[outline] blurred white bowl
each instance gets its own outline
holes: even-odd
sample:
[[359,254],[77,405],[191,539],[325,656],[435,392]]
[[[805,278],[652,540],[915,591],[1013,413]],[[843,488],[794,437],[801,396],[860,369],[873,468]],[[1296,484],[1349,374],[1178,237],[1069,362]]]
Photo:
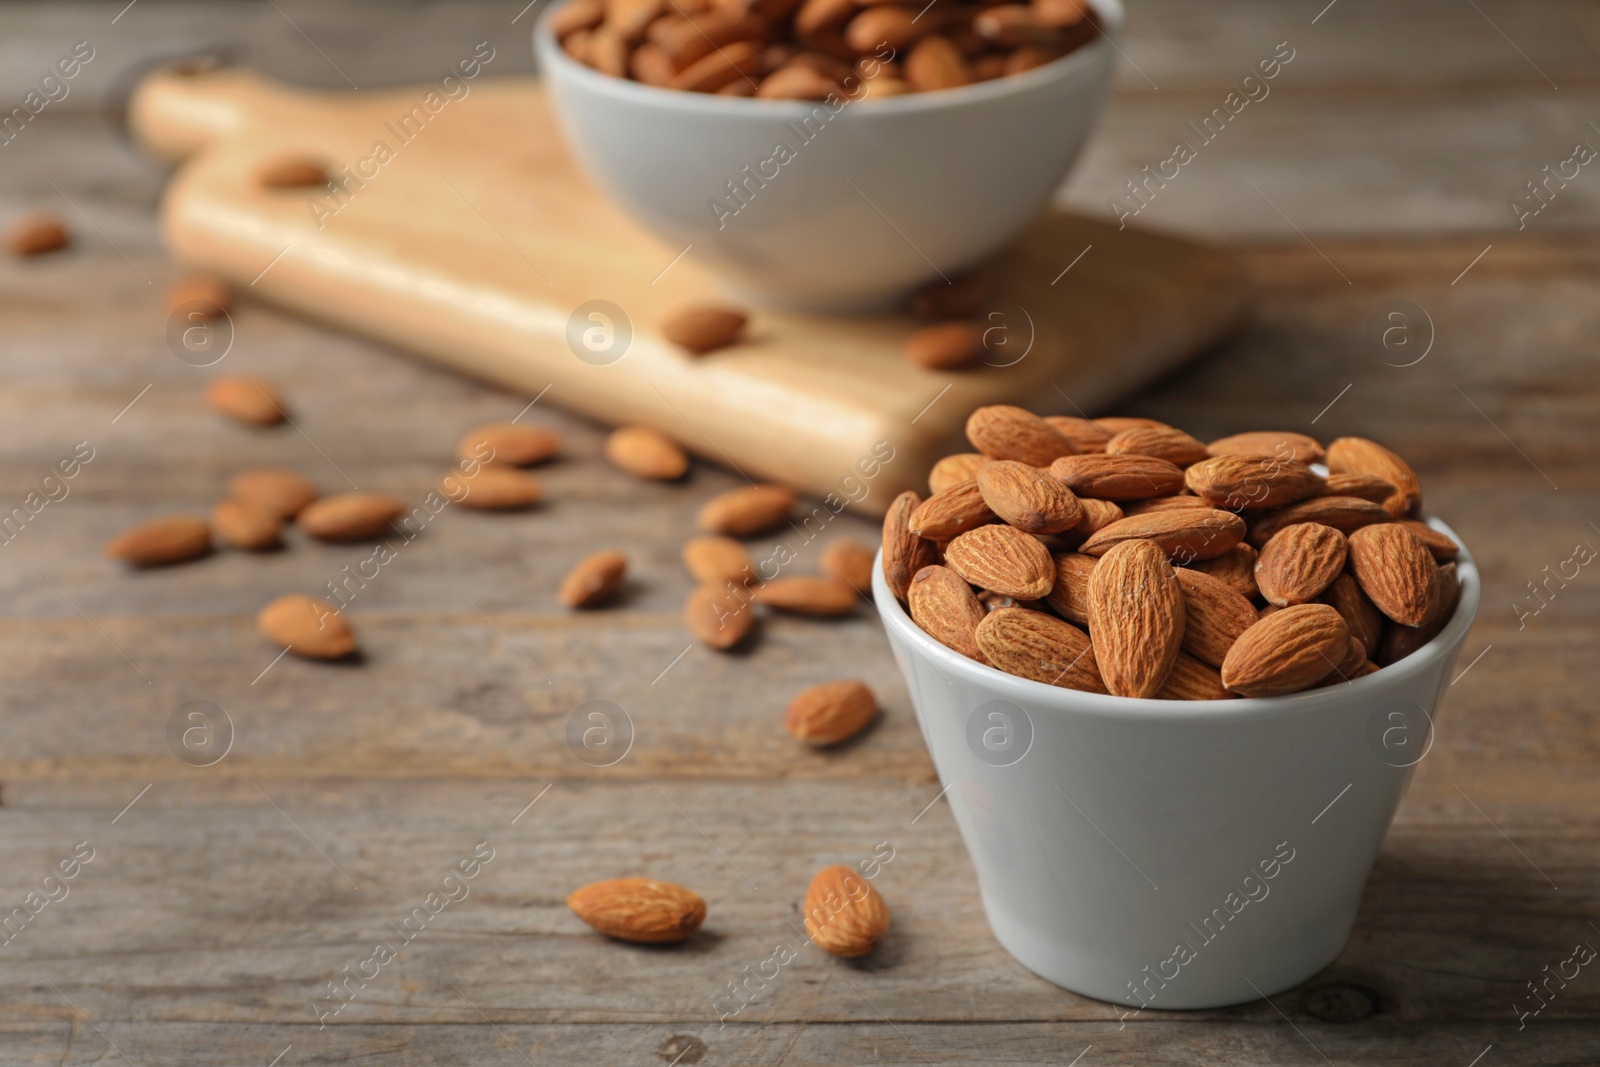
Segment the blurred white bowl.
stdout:
[[[1005,245],[1044,207],[1079,155],[1102,107],[1123,22],[1121,0],[1093,0],[1104,34],[1059,60],[1020,74],[950,90],[871,100],[845,101],[837,111],[822,103],[741,98],[668,90],[599,73],[567,56],[548,29],[548,13],[533,29],[536,55],[570,145],[593,179],[645,230],[714,270],[729,288],[765,304],[841,308],[881,305],[930,280],[953,276]],[[780,144],[793,158],[774,160]]]

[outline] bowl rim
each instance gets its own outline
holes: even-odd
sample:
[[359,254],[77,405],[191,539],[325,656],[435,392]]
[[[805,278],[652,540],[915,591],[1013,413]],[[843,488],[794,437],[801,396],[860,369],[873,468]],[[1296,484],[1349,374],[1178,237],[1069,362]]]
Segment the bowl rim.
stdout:
[[[1455,613],[1438,636],[1406,658],[1357,680],[1277,697],[1194,701],[1135,698],[1083,692],[1012,675],[971,659],[939,643],[914,623],[888,588],[883,574],[881,546],[874,559],[873,602],[887,631],[907,643],[942,674],[953,673],[968,683],[1024,704],[1030,709],[1102,717],[1178,723],[1226,723],[1284,717],[1359,704],[1367,707],[1387,689],[1399,688],[1405,681],[1435,668],[1463,642],[1480,606],[1480,577],[1473,558],[1455,531],[1436,517],[1422,516],[1423,522],[1452,538],[1460,547],[1455,561],[1462,592]],[[1432,708],[1423,709],[1431,718]]]
[[[816,108],[828,106],[824,101],[796,101],[733,97],[659,87],[601,73],[569,57],[547,26],[554,13],[576,0],[557,0],[537,19],[532,30],[533,49],[540,65],[540,79],[550,78],[555,71],[590,89],[612,97],[651,106],[669,106],[682,111],[755,118],[794,119],[811,115]],[[1107,50],[1116,48],[1126,22],[1123,0],[1088,0],[1103,21],[1099,38],[1047,64],[1019,73],[938,92],[912,93],[873,102],[869,115],[890,116],[946,110],[992,101],[1073,77],[1092,65]],[[835,114],[854,109],[842,106]]]

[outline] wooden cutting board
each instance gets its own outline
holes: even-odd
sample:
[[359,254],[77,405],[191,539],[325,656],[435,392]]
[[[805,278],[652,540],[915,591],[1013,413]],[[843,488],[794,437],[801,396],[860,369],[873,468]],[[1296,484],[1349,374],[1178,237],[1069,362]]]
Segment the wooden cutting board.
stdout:
[[[995,364],[960,372],[930,372],[906,363],[900,349],[918,322],[902,314],[835,316],[756,310],[747,343],[696,359],[659,338],[655,326],[676,308],[724,298],[690,251],[662,246],[615,212],[570,160],[540,85],[530,78],[483,79],[413,129],[396,126],[426,95],[430,87],[351,93],[306,92],[240,69],[196,72],[158,71],[141,83],[130,104],[130,127],[150,152],[181,163],[162,205],[164,237],[179,261],[291,308],[390,343],[480,378],[601,420],[653,424],[707,459],[819,494],[858,496],[863,468],[876,472],[857,509],[879,514],[902,488],[920,488],[931,461],[962,446],[963,420],[978,405],[1006,401],[1047,413],[1094,412],[1218,340],[1239,321],[1249,302],[1242,271],[1226,253],[1199,244],[1059,212],[1046,214],[985,271],[995,284]],[[288,151],[368,175],[341,197],[262,189],[252,177],[259,163]],[[619,359],[602,348],[622,324],[615,308],[631,323],[632,339]],[[587,316],[594,301],[609,302],[600,320]]]

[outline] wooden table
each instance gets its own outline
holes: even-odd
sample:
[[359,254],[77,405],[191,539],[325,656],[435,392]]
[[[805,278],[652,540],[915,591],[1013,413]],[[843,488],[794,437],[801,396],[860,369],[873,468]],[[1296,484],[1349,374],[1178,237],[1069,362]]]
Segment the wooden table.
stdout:
[[[1116,100],[1065,199],[1097,213],[1285,40],[1296,56],[1137,220],[1225,238],[1246,257],[1261,288],[1260,312],[1243,335],[1126,407],[1210,435],[1262,425],[1382,438],[1416,462],[1432,508],[1460,530],[1483,568],[1485,598],[1439,728],[1370,880],[1355,933],[1337,963],[1297,990],[1228,1011],[1145,1013],[1134,1020],[1033,978],[999,948],[984,924],[973,878],[878,626],[868,611],[838,624],[771,619],[749,653],[721,657],[690,646],[677,612],[689,587],[676,558],[698,503],[737,477],[698,467],[685,486],[640,486],[598,460],[600,430],[541,403],[524,417],[565,433],[566,458],[545,472],[550,504],[522,517],[447,513],[363,590],[350,609],[367,654],[357,667],[274,660],[251,618],[273,594],[316,590],[369,550],[303,543],[264,558],[231,553],[160,573],[128,574],[98,556],[105,539],[140,518],[206,507],[236,467],[286,462],[334,490],[348,483],[418,497],[469,424],[516,415],[524,403],[246,301],[227,360],[199,371],[168,351],[160,291],[170,276],[153,221],[162,173],[117,139],[100,112],[117,74],[137,61],[202,45],[236,45],[252,66],[310,84],[363,86],[431,77],[486,38],[498,49],[491,73],[529,66],[521,4],[141,3],[0,6],[0,105],[7,109],[78,39],[96,50],[78,80],[0,152],[0,215],[47,203],[72,219],[78,248],[48,261],[0,265],[0,501],[17,502],[80,440],[95,458],[0,554],[0,912],[19,905],[81,841],[94,858],[0,950],[0,1063],[862,1063],[1593,1064],[1600,1048],[1600,973],[1590,966],[1520,1024],[1515,1005],[1581,941],[1600,946],[1600,731],[1594,711],[1600,580],[1587,569],[1537,602],[1529,592],[1582,544],[1600,546],[1594,457],[1600,176],[1583,170],[1520,228],[1509,202],[1595,132],[1600,11],[1593,4],[1362,0],[1135,0]],[[718,998],[796,932],[799,896],[816,868],[869,855],[883,841],[895,850],[878,883],[894,910],[892,937],[873,957],[852,965],[806,950],[749,1006],[719,1025]],[[567,913],[564,895],[588,880],[640,872],[694,886],[710,903],[705,932],[673,950],[608,944]],[[878,728],[840,753],[801,751],[778,725],[793,690],[844,672],[867,679],[886,708]],[[323,1027],[329,983],[355,970],[481,841],[495,858]],[[627,547],[638,575],[618,609],[573,616],[553,604],[552,585],[574,558],[603,543]],[[217,372],[261,373],[283,385],[296,426],[258,433],[222,424],[201,405],[202,385]],[[625,708],[635,735],[626,757],[603,769],[581,763],[565,740],[574,708],[594,698]],[[220,763],[191,768],[169,749],[168,724],[189,700],[225,708],[234,741]],[[1409,349],[1377,344],[1389,301],[1409,300]],[[829,532],[871,539],[871,524],[845,516]]]

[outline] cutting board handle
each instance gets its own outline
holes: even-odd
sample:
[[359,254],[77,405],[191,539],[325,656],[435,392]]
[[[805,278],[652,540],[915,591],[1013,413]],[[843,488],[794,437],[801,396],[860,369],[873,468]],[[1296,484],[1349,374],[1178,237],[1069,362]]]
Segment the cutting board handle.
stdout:
[[268,79],[241,68],[208,69],[193,65],[180,64],[159,69],[144,77],[135,88],[128,105],[128,128],[144,149],[169,162],[181,161],[214,141],[238,134],[247,125],[276,125],[293,121],[295,116],[314,106],[317,95]]

